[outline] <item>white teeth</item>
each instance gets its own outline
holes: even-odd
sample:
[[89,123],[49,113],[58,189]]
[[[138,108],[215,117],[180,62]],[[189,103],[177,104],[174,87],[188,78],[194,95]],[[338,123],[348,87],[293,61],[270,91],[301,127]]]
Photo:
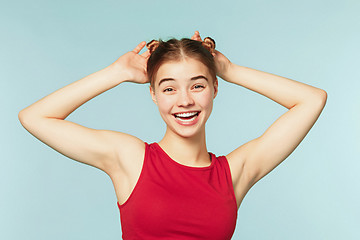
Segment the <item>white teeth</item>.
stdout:
[[187,113],[183,113],[175,114],[176,117],[188,117],[193,116],[199,112],[189,112]]
[[183,122],[190,122],[194,120],[197,116],[195,116],[189,119],[182,119],[177,117],[177,119],[181,120]]

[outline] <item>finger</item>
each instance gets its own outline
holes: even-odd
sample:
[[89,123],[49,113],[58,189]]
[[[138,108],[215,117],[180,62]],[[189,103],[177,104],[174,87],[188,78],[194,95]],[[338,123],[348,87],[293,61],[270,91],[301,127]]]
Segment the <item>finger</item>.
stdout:
[[194,34],[191,38],[192,40],[196,40],[198,30],[197,32],[196,30]]
[[194,40],[201,41],[202,41],[201,37],[200,36],[199,31],[195,31],[194,36],[193,34]]
[[150,56],[150,51],[148,50],[141,54],[142,57],[147,58]]
[[145,40],[144,42],[143,40],[141,43],[137,45],[138,46],[134,48],[133,52],[137,53],[137,55],[146,44]]
[[202,42],[199,31],[195,31],[195,37],[196,35],[195,40]]

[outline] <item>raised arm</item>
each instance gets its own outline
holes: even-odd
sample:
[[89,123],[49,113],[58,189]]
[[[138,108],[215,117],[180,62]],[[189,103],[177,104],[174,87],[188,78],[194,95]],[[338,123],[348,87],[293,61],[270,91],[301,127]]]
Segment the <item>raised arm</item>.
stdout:
[[[236,84],[263,95],[289,109],[288,111],[281,116],[259,137],[237,148],[226,156],[233,168],[233,174],[238,177],[237,182],[243,190],[238,190],[245,192],[260,179],[266,175],[276,167],[290,155],[305,137],[316,121],[321,113],[326,103],[327,97],[327,93],[323,90],[294,80],[231,63],[222,53],[216,50],[214,56],[217,69],[217,75],[223,79],[231,83]],[[201,40],[199,33],[195,32],[193,39],[197,40]]]
[[145,42],[141,42],[134,50],[127,53],[122,56],[109,66],[86,77],[70,84],[54,92],[32,104],[19,112],[19,119],[24,128],[41,141],[57,151],[70,158],[95,167],[107,172],[122,166],[121,157],[126,155],[130,151],[143,147],[143,142],[135,137],[122,133],[106,130],[98,130],[85,127],[64,119],[76,109],[86,102],[98,95],[126,81],[141,83],[147,83],[146,68],[146,64],[149,54],[148,50],[141,55],[138,54],[145,45]]
[[230,64],[222,78],[233,83],[247,88],[263,95],[269,98],[285,107],[289,110],[281,116],[259,137],[243,145],[236,149],[227,156],[230,161],[243,161],[243,176],[245,176],[250,187],[276,167],[290,155],[305,137],[317,120],[325,105],[327,97],[327,93],[323,90],[303,83],[275,75],[252,69],[234,64]]

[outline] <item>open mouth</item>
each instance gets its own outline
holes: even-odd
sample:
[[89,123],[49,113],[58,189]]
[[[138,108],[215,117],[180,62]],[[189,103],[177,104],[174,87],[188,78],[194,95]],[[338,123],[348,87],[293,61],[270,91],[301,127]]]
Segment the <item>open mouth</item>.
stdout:
[[173,114],[175,118],[185,122],[190,122],[192,121],[199,115],[200,111],[193,111],[195,112],[191,112],[181,113]]

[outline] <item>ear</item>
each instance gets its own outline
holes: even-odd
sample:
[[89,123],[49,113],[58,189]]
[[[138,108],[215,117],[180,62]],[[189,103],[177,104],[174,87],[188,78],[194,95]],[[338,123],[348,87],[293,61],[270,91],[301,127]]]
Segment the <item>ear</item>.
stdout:
[[155,94],[154,90],[150,84],[150,87],[149,88],[151,96],[154,103],[157,105],[156,97]]
[[214,85],[214,100],[217,95],[218,91],[218,80],[219,79],[215,78]]

